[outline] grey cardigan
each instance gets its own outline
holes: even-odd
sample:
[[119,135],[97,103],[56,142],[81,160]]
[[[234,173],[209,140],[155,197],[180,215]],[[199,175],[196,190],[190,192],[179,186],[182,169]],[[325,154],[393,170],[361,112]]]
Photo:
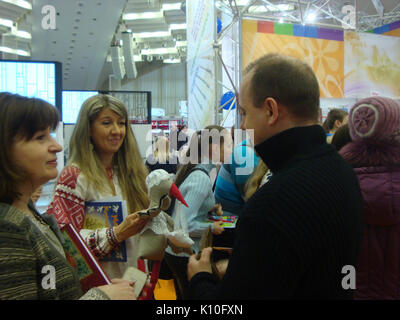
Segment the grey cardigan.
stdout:
[[[0,203],[0,300],[10,299],[27,300],[65,300],[70,299],[103,300],[110,299],[104,292],[96,288],[91,289],[83,297],[78,276],[67,261],[31,220],[22,212],[16,208],[4,203]],[[53,216],[39,214],[30,202],[30,207],[38,217],[48,224],[57,237],[61,241],[61,236],[56,222]],[[55,268],[55,288],[48,288],[51,283],[46,276],[50,275],[45,266],[51,266]]]

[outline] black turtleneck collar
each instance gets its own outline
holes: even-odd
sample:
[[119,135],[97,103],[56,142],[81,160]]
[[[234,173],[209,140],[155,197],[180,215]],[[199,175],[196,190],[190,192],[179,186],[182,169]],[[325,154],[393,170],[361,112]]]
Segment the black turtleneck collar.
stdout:
[[326,135],[324,129],[319,125],[311,125],[313,126],[301,127],[296,127],[283,131],[255,146],[257,152],[270,170],[274,173],[281,169],[293,159],[306,154],[313,150],[317,146],[326,143]]

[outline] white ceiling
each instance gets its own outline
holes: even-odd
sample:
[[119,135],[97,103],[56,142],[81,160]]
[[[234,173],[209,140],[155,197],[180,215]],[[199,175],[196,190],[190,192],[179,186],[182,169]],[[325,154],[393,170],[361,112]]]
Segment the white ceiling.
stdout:
[[[32,10],[21,8],[13,4],[17,0],[0,0],[0,19],[8,19],[14,22],[14,29],[23,30],[32,34],[32,39],[23,39],[10,34],[10,28],[0,26],[0,46],[31,52],[30,58],[4,52],[0,54],[4,58],[60,61],[63,65],[63,89],[87,90],[98,89],[105,83],[112,72],[111,63],[107,61],[111,43],[121,40],[121,32],[130,29],[134,33],[161,31],[168,31],[172,24],[184,24],[186,20],[184,7],[169,11],[164,11],[160,19],[123,20],[125,13],[161,12],[163,4],[186,2],[179,0],[27,0],[22,1],[32,4]],[[358,30],[365,31],[400,19],[400,0],[279,0],[250,0],[251,7],[260,6],[273,6],[279,4],[293,4],[293,10],[289,12],[280,11],[249,14],[242,5],[237,8],[246,16],[263,17],[274,20],[284,19],[284,21],[296,23],[304,22],[307,12],[317,12],[317,19],[314,23],[339,27],[344,16],[340,9],[347,4],[356,5]],[[144,62],[137,62],[138,74],[145,72],[146,68],[153,68],[162,65],[161,60],[170,57],[170,55],[152,55],[152,61],[140,50],[165,47],[174,47],[177,41],[186,41],[186,30],[172,30],[170,37],[143,39],[135,38],[137,43],[136,54]],[[44,16],[41,11],[50,1],[57,11],[56,22],[56,30],[44,30],[41,23]],[[244,0],[217,0],[220,11],[229,12],[234,18],[236,10],[235,3],[240,4]],[[185,47],[179,47],[179,51],[174,56],[185,58]],[[376,11],[380,2],[384,9],[382,16]]]

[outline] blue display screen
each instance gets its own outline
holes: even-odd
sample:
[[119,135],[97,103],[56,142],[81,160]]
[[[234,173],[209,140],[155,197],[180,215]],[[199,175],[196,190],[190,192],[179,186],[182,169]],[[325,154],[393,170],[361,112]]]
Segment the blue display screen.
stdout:
[[15,93],[23,96],[39,98],[44,100],[56,106],[56,68],[55,63],[38,62],[8,61],[0,61],[0,92],[6,92]]
[[62,115],[64,123],[75,124],[77,120],[80,109],[84,101],[92,96],[99,94],[97,91],[62,91],[62,111],[63,115]]

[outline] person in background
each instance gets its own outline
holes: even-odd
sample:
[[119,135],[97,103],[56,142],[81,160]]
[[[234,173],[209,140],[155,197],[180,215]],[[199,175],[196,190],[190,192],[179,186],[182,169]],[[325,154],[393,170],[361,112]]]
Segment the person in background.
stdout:
[[212,273],[210,259],[212,248],[204,249],[199,260],[193,254],[188,262],[189,297],[193,299],[352,299],[353,289],[342,285],[344,276],[342,272],[344,266],[356,264],[360,251],[363,225],[362,220],[363,202],[357,177],[350,166],[326,140],[325,132],[318,122],[319,101],[320,101],[318,80],[310,66],[298,59],[278,54],[268,54],[251,63],[245,70],[240,92],[241,129],[254,130],[254,142],[256,152],[273,174],[269,181],[254,193],[244,206],[236,228],[235,244],[224,276],[220,282]]
[[[111,277],[121,278],[129,266],[137,267],[137,249],[133,236],[140,232],[149,219],[140,218],[136,212],[147,208],[149,204],[145,179],[148,172],[141,158],[135,137],[129,124],[127,109],[121,101],[110,95],[99,94],[89,98],[83,103],[70,142],[68,164],[62,171],[56,185],[53,199],[48,208],[47,213],[54,214],[59,224],[72,222],[97,258],[103,258],[113,250],[118,250],[120,242],[125,241],[127,254],[127,262],[101,261],[100,263],[107,274]],[[127,203],[129,214],[118,226],[95,228],[87,224],[85,217],[85,203],[89,201],[96,201],[111,197],[119,194]]]
[[177,133],[177,151],[179,152],[183,146],[184,146],[188,143],[188,139],[189,139],[187,135],[187,125],[182,125],[179,129]]
[[232,156],[230,158],[226,163],[222,164],[218,172],[214,193],[216,202],[221,204],[225,215],[239,216],[245,202],[244,199],[244,187],[248,179],[251,175],[258,162],[258,157],[255,155],[253,147],[250,141],[244,140],[236,146],[233,150]]
[[325,121],[322,125],[326,133],[328,143],[331,143],[332,138],[335,132],[343,125],[347,123],[348,119],[348,112],[342,109],[331,109],[329,112]]
[[400,106],[398,102],[389,98],[381,97],[371,97],[360,100],[351,108],[348,123],[352,141],[344,146],[340,151],[343,158],[351,164],[358,178],[365,203],[364,218],[365,222],[364,233],[361,252],[356,269],[357,274],[356,281],[355,299],[371,299],[375,300],[390,299],[400,300],[400,260],[398,259],[400,250]]
[[[193,249],[196,253],[199,251],[201,237],[205,230],[211,226],[213,235],[220,235],[223,231],[222,222],[218,221],[211,224],[207,222],[206,223],[208,212],[219,209],[215,204],[215,200],[212,188],[212,184],[208,173],[215,167],[217,162],[225,160],[232,150],[232,139],[228,130],[220,126],[212,125],[197,132],[192,136],[187,154],[189,162],[183,165],[179,168],[176,176],[175,183],[181,192],[189,207],[184,207],[184,215],[186,216],[189,234],[194,242]],[[165,255],[165,259],[178,284],[177,296],[182,299],[186,297],[186,292],[188,283],[186,269],[189,255],[186,253],[174,253],[170,247],[167,247]],[[172,217],[175,218],[177,208],[176,204],[172,212]],[[202,149],[202,144],[205,149]]]
[[[160,136],[155,138],[156,139],[153,145],[153,154],[149,155],[146,161],[146,165],[150,171],[161,169],[165,170],[169,173],[176,173],[177,167],[177,161],[175,156],[169,152],[170,148],[169,140],[165,136]],[[170,161],[171,157],[176,159],[174,161]]]
[[170,126],[169,141],[169,150],[170,154],[177,156],[177,147],[178,133],[178,129],[176,125],[172,125]]
[[348,124],[345,124],[338,129],[333,136],[331,143],[335,147],[338,152],[347,144],[350,142],[351,142],[351,138]]
[[[118,299],[135,299],[132,282],[118,279],[113,280],[113,284],[91,289],[83,296],[79,279],[75,271],[67,261],[62,244],[62,238],[54,216],[38,213],[31,198],[34,192],[48,181],[57,177],[57,153],[63,149],[51,135],[59,123],[59,116],[56,108],[43,100],[5,93],[0,93],[0,146],[3,150],[0,160],[0,300],[46,300],[95,299],[99,300]],[[43,268],[50,265],[55,268],[55,280],[54,287],[49,288],[42,285],[43,279],[48,273],[42,273]]]
[[244,190],[245,192],[245,201],[248,201],[254,193],[266,183],[267,183],[272,176],[271,172],[266,165],[261,159],[250,177],[246,183]]

